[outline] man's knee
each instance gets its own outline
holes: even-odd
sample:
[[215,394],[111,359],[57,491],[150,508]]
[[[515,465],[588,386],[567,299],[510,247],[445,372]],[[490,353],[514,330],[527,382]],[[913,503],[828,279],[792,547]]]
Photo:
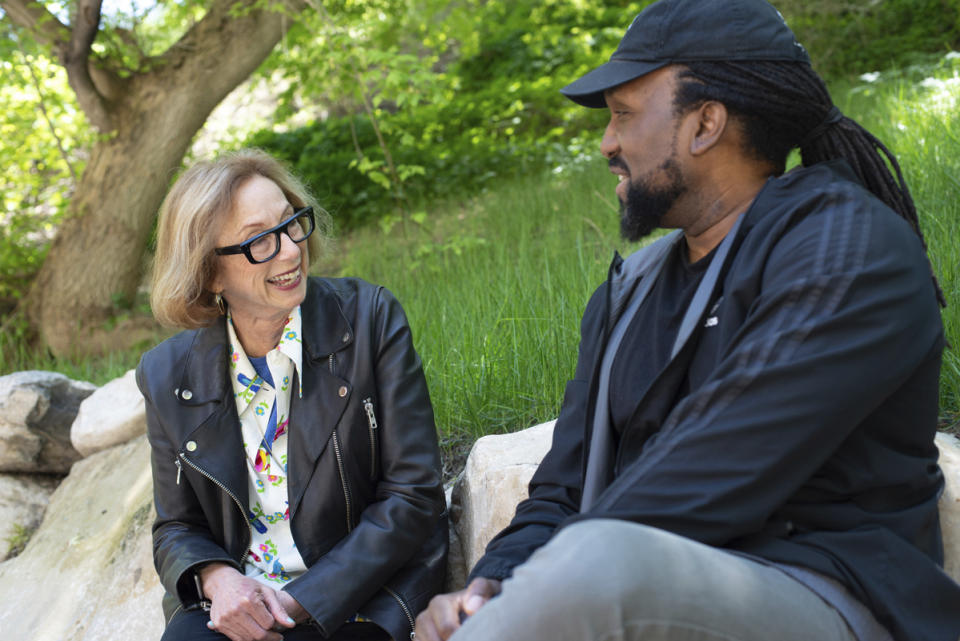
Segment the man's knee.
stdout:
[[700,545],[681,537],[646,526],[624,521],[605,519],[591,519],[565,528],[515,571],[515,578],[540,592],[542,600],[557,608],[572,607],[583,608],[595,601],[609,607],[618,601],[632,603],[648,601],[653,598],[663,599],[664,593],[687,590],[687,584],[697,580],[686,571],[684,563],[678,561],[684,557],[684,547]]

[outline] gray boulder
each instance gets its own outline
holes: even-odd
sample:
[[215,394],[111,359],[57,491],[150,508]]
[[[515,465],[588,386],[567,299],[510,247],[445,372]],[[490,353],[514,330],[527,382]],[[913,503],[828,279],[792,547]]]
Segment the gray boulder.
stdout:
[[527,484],[550,446],[555,420],[510,434],[484,436],[477,440],[471,450],[463,474],[453,490],[451,517],[455,523],[461,549],[452,553],[453,558],[459,551],[465,568],[448,571],[448,575],[467,574],[482,555],[489,540],[509,523],[519,502],[527,497]]
[[19,550],[41,523],[50,496],[59,483],[59,478],[46,475],[0,474],[0,561],[4,561]]
[[81,457],[70,442],[70,429],[81,402],[95,390],[96,386],[86,382],[74,381],[59,373],[40,371],[24,371],[0,377],[0,472],[67,474],[72,463]]
[[71,427],[70,436],[74,448],[84,457],[107,448],[124,443],[135,437],[146,433],[146,424],[144,399],[135,382],[135,370],[130,370],[124,375],[107,383],[95,391],[80,404],[78,413]]
[[[447,577],[465,576],[481,556],[489,540],[512,520],[517,504],[528,496],[527,484],[550,445],[554,421],[511,434],[486,436],[478,440],[471,451],[463,474],[453,492],[451,515],[462,550],[462,567],[451,568]],[[939,504],[945,556],[945,570],[956,581],[960,582],[960,441],[953,436],[941,432],[935,439],[940,452],[940,464],[946,480],[946,487]]]
[[159,639],[164,626],[160,603],[163,592],[152,564],[151,524],[154,518],[149,446],[144,436],[123,445],[101,452],[76,463],[50,499],[45,518],[22,554],[0,564],[0,627],[4,639],[43,641],[104,641],[118,639]]
[[939,463],[945,478],[945,490],[939,502],[941,526],[944,544],[945,570],[954,580],[960,582],[960,442],[956,437],[941,432],[936,438],[936,443],[940,453]]

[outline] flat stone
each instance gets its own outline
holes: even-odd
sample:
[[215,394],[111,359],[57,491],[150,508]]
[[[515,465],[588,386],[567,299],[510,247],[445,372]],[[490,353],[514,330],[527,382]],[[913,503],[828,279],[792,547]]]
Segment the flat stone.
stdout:
[[126,442],[135,437],[146,433],[145,403],[135,381],[135,370],[130,370],[124,375],[105,384],[90,395],[80,404],[78,413],[71,427],[70,436],[73,447],[84,457],[94,453]]
[[44,475],[10,474],[0,474],[0,562],[5,560],[11,556],[11,546],[22,537],[31,535],[40,525],[51,494],[56,488],[60,481],[59,477]]
[[960,441],[954,436],[938,432],[935,441],[940,453],[939,463],[945,478],[945,490],[939,501],[941,528],[944,544],[944,569],[955,581],[960,582]]
[[459,534],[465,568],[471,569],[482,555],[489,540],[509,523],[515,513],[517,504],[528,496],[528,483],[550,446],[555,420],[526,429],[509,434],[484,436],[476,441],[468,457],[464,472],[454,489],[451,514]]
[[[460,576],[465,576],[482,555],[487,543],[512,519],[517,504],[528,496],[528,482],[550,446],[554,421],[511,434],[486,436],[478,440],[471,451],[463,474],[455,487],[451,503],[451,515],[458,537],[451,539],[451,545],[458,541],[462,547],[462,566],[448,570],[448,581],[454,581]],[[940,452],[939,463],[945,478],[945,490],[939,502],[941,526],[944,544],[945,570],[955,581],[960,582],[960,440],[950,434],[938,433],[935,440]],[[454,589],[463,587],[462,580]]]
[[0,472],[43,473],[66,474],[72,463],[81,457],[70,442],[70,428],[76,416],[80,403],[95,390],[96,386],[86,382],[74,381],[59,373],[40,371],[24,371],[0,377]]
[[115,639],[160,639],[164,625],[161,604],[163,591],[153,567],[151,525],[154,518],[149,444],[144,436],[78,461],[51,497],[43,522],[21,555],[0,564],[0,627],[4,639],[43,641],[111,641]]

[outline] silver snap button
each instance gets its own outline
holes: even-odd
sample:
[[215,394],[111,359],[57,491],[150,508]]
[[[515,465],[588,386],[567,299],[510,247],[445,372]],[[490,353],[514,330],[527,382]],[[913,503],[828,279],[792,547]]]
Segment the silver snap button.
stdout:
[[350,337],[349,333],[345,333],[342,338],[342,340],[344,343],[348,341]]
[[188,389],[184,389],[181,394],[181,398],[185,400],[190,400],[192,397],[192,391]]
[[175,394],[175,396],[179,396],[179,388],[176,388],[174,392]]
[[341,398],[346,396],[348,391],[346,386],[341,386],[338,391],[338,393]]
[[191,452],[195,451],[197,449],[197,445],[196,442],[191,440],[186,443],[186,449]]

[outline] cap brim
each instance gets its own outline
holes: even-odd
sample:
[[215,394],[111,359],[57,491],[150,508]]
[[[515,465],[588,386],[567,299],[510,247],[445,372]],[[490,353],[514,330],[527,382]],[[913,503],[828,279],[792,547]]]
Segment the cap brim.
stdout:
[[606,104],[604,96],[604,92],[624,83],[647,74],[669,64],[663,61],[648,62],[644,61],[611,60],[589,72],[577,80],[560,90],[563,95],[583,106],[593,108],[605,108]]

